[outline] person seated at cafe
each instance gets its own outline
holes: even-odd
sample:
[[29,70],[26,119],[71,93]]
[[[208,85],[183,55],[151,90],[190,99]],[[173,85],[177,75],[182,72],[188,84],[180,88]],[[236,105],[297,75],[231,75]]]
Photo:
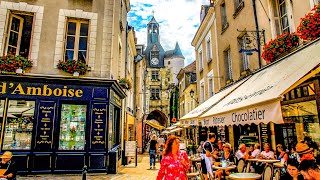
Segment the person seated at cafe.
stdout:
[[[223,146],[223,151],[221,155],[221,161],[225,161],[229,162],[234,163],[234,157],[231,152],[231,144],[227,143],[226,142]],[[223,171],[221,170],[217,170],[215,173],[215,178],[221,179],[222,175],[223,175]],[[225,171],[226,175],[229,175],[230,173],[229,171]]]
[[304,180],[303,176],[299,173],[299,162],[295,159],[288,159],[287,164],[286,174],[285,175],[280,177],[280,180]]
[[5,178],[9,180],[15,180],[16,178],[16,172],[17,174],[15,162],[11,160],[12,158],[12,152],[8,151],[7,150],[4,154],[0,156],[1,159],[0,164],[0,178]]
[[197,153],[202,153],[203,151],[203,147],[204,141],[201,141],[199,147],[197,149]]
[[261,144],[257,143],[254,145],[254,149],[249,157],[251,159],[258,159],[260,156],[261,150],[260,149],[260,145]]
[[313,148],[310,148],[306,143],[300,142],[298,143],[297,143],[296,147],[296,151],[299,155],[300,159],[299,159],[301,163],[304,160],[315,160],[315,158],[313,152]]
[[320,171],[319,167],[314,160],[302,160],[300,164],[299,169],[304,178],[304,179],[309,180],[320,180]]
[[239,146],[239,150],[236,152],[235,157],[238,159],[236,160],[240,160],[241,158],[245,160],[248,159],[249,153],[247,149],[245,144],[240,144]]
[[271,151],[271,147],[269,143],[266,143],[264,146],[264,151],[262,151],[260,155],[260,159],[275,159],[275,156],[273,151]]
[[286,163],[289,158],[288,154],[286,153],[285,149],[282,144],[279,144],[275,147],[277,147],[277,150],[279,154],[277,158],[277,159],[281,161],[281,164],[286,164]]
[[219,151],[217,155],[220,157],[221,156],[223,151],[224,151],[224,146],[223,148],[224,143],[222,141],[218,141],[218,151]]

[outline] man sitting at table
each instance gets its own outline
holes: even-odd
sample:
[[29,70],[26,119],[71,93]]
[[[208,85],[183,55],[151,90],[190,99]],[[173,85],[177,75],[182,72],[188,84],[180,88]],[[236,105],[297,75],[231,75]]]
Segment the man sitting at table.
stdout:
[[260,155],[260,159],[266,159],[270,160],[271,159],[275,159],[275,157],[274,152],[270,150],[271,148],[270,144],[268,143],[267,142],[264,146],[264,151],[262,151]]
[[15,180],[16,178],[16,169],[15,162],[11,160],[12,157],[12,153],[9,151],[7,151],[3,153],[4,154],[0,156],[1,159],[0,164],[0,178],[5,178],[9,180]]
[[[234,157],[231,152],[232,148],[231,149],[231,144],[227,143],[226,142],[223,146],[223,150],[224,149],[221,155],[221,161],[225,161],[229,162],[234,163]],[[221,170],[217,170],[215,173],[215,178],[218,178],[220,180],[223,174],[223,171]],[[225,175],[229,175],[230,173],[229,171],[225,171]]]
[[217,146],[212,143],[214,143],[216,139],[216,135],[213,133],[209,133],[208,135],[208,139],[203,145],[203,152],[201,155],[201,163],[202,173],[205,178],[205,180],[208,180],[208,178],[207,174],[211,174],[209,175],[213,178],[212,164],[214,159],[218,159],[217,152],[218,154]]
[[239,146],[239,150],[236,152],[235,157],[238,159],[236,160],[240,160],[241,158],[245,160],[248,159],[249,152],[248,151],[245,144],[240,144]]

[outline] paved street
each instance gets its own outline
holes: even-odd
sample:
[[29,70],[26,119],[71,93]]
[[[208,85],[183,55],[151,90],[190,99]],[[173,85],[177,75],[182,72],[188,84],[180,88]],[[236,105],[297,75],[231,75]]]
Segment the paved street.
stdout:
[[[156,178],[159,168],[159,163],[157,163],[156,168],[155,170],[149,170],[149,158],[147,154],[143,154],[145,155],[138,155],[138,166],[136,167],[121,167],[118,174],[88,174],[87,176],[87,180],[153,180]],[[81,180],[81,175],[79,174],[73,175],[75,174],[69,174],[65,175],[46,175],[24,176],[20,176],[16,179],[27,180],[59,180]],[[130,166],[133,166],[133,163],[131,163]]]

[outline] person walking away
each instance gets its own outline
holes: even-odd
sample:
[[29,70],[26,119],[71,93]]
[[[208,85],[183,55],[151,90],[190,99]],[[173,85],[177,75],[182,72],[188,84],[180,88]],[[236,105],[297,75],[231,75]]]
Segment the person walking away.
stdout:
[[1,159],[0,164],[0,178],[5,178],[9,180],[16,180],[16,172],[17,174],[15,162],[11,160],[12,156],[12,153],[10,151],[6,151],[2,156],[0,156]]
[[216,135],[213,133],[209,133],[208,136],[208,140],[204,143],[203,148],[203,152],[201,155],[201,163],[202,173],[205,179],[206,180],[208,180],[208,173],[212,178],[214,177],[212,169],[213,160],[216,159],[218,159],[217,152],[218,154],[218,150],[217,145],[215,149],[213,143],[214,143],[216,139]]
[[185,151],[180,151],[179,149],[180,141],[176,136],[172,135],[168,139],[166,143],[166,147],[163,154],[163,158],[161,162],[160,169],[157,176],[156,180],[187,180],[187,172],[190,168],[191,166],[187,155]]
[[304,180],[303,176],[300,174],[299,173],[299,168],[298,170],[299,164],[299,162],[295,159],[288,159],[287,164],[287,171],[285,175],[280,177],[280,180]]
[[156,154],[158,150],[157,137],[155,135],[151,138],[153,139],[150,141],[149,153],[150,159],[150,169],[152,169],[152,163],[153,165],[153,169],[155,169],[156,158]]
[[279,155],[277,159],[281,161],[281,164],[286,164],[287,161],[289,157],[287,153],[286,153],[282,144],[279,144],[275,147],[277,147],[277,151],[279,152]]
[[300,164],[299,169],[305,180],[320,180],[320,171],[319,167],[314,160],[302,160]]

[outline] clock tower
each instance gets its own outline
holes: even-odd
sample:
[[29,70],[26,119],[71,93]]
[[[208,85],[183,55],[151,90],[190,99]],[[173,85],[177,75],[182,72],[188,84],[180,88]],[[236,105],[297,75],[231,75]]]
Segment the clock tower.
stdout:
[[148,24],[147,27],[147,46],[145,51],[145,55],[147,62],[147,66],[149,67],[160,68],[164,67],[164,58],[165,52],[163,48],[160,43],[159,39],[159,25],[153,16],[152,18]]

